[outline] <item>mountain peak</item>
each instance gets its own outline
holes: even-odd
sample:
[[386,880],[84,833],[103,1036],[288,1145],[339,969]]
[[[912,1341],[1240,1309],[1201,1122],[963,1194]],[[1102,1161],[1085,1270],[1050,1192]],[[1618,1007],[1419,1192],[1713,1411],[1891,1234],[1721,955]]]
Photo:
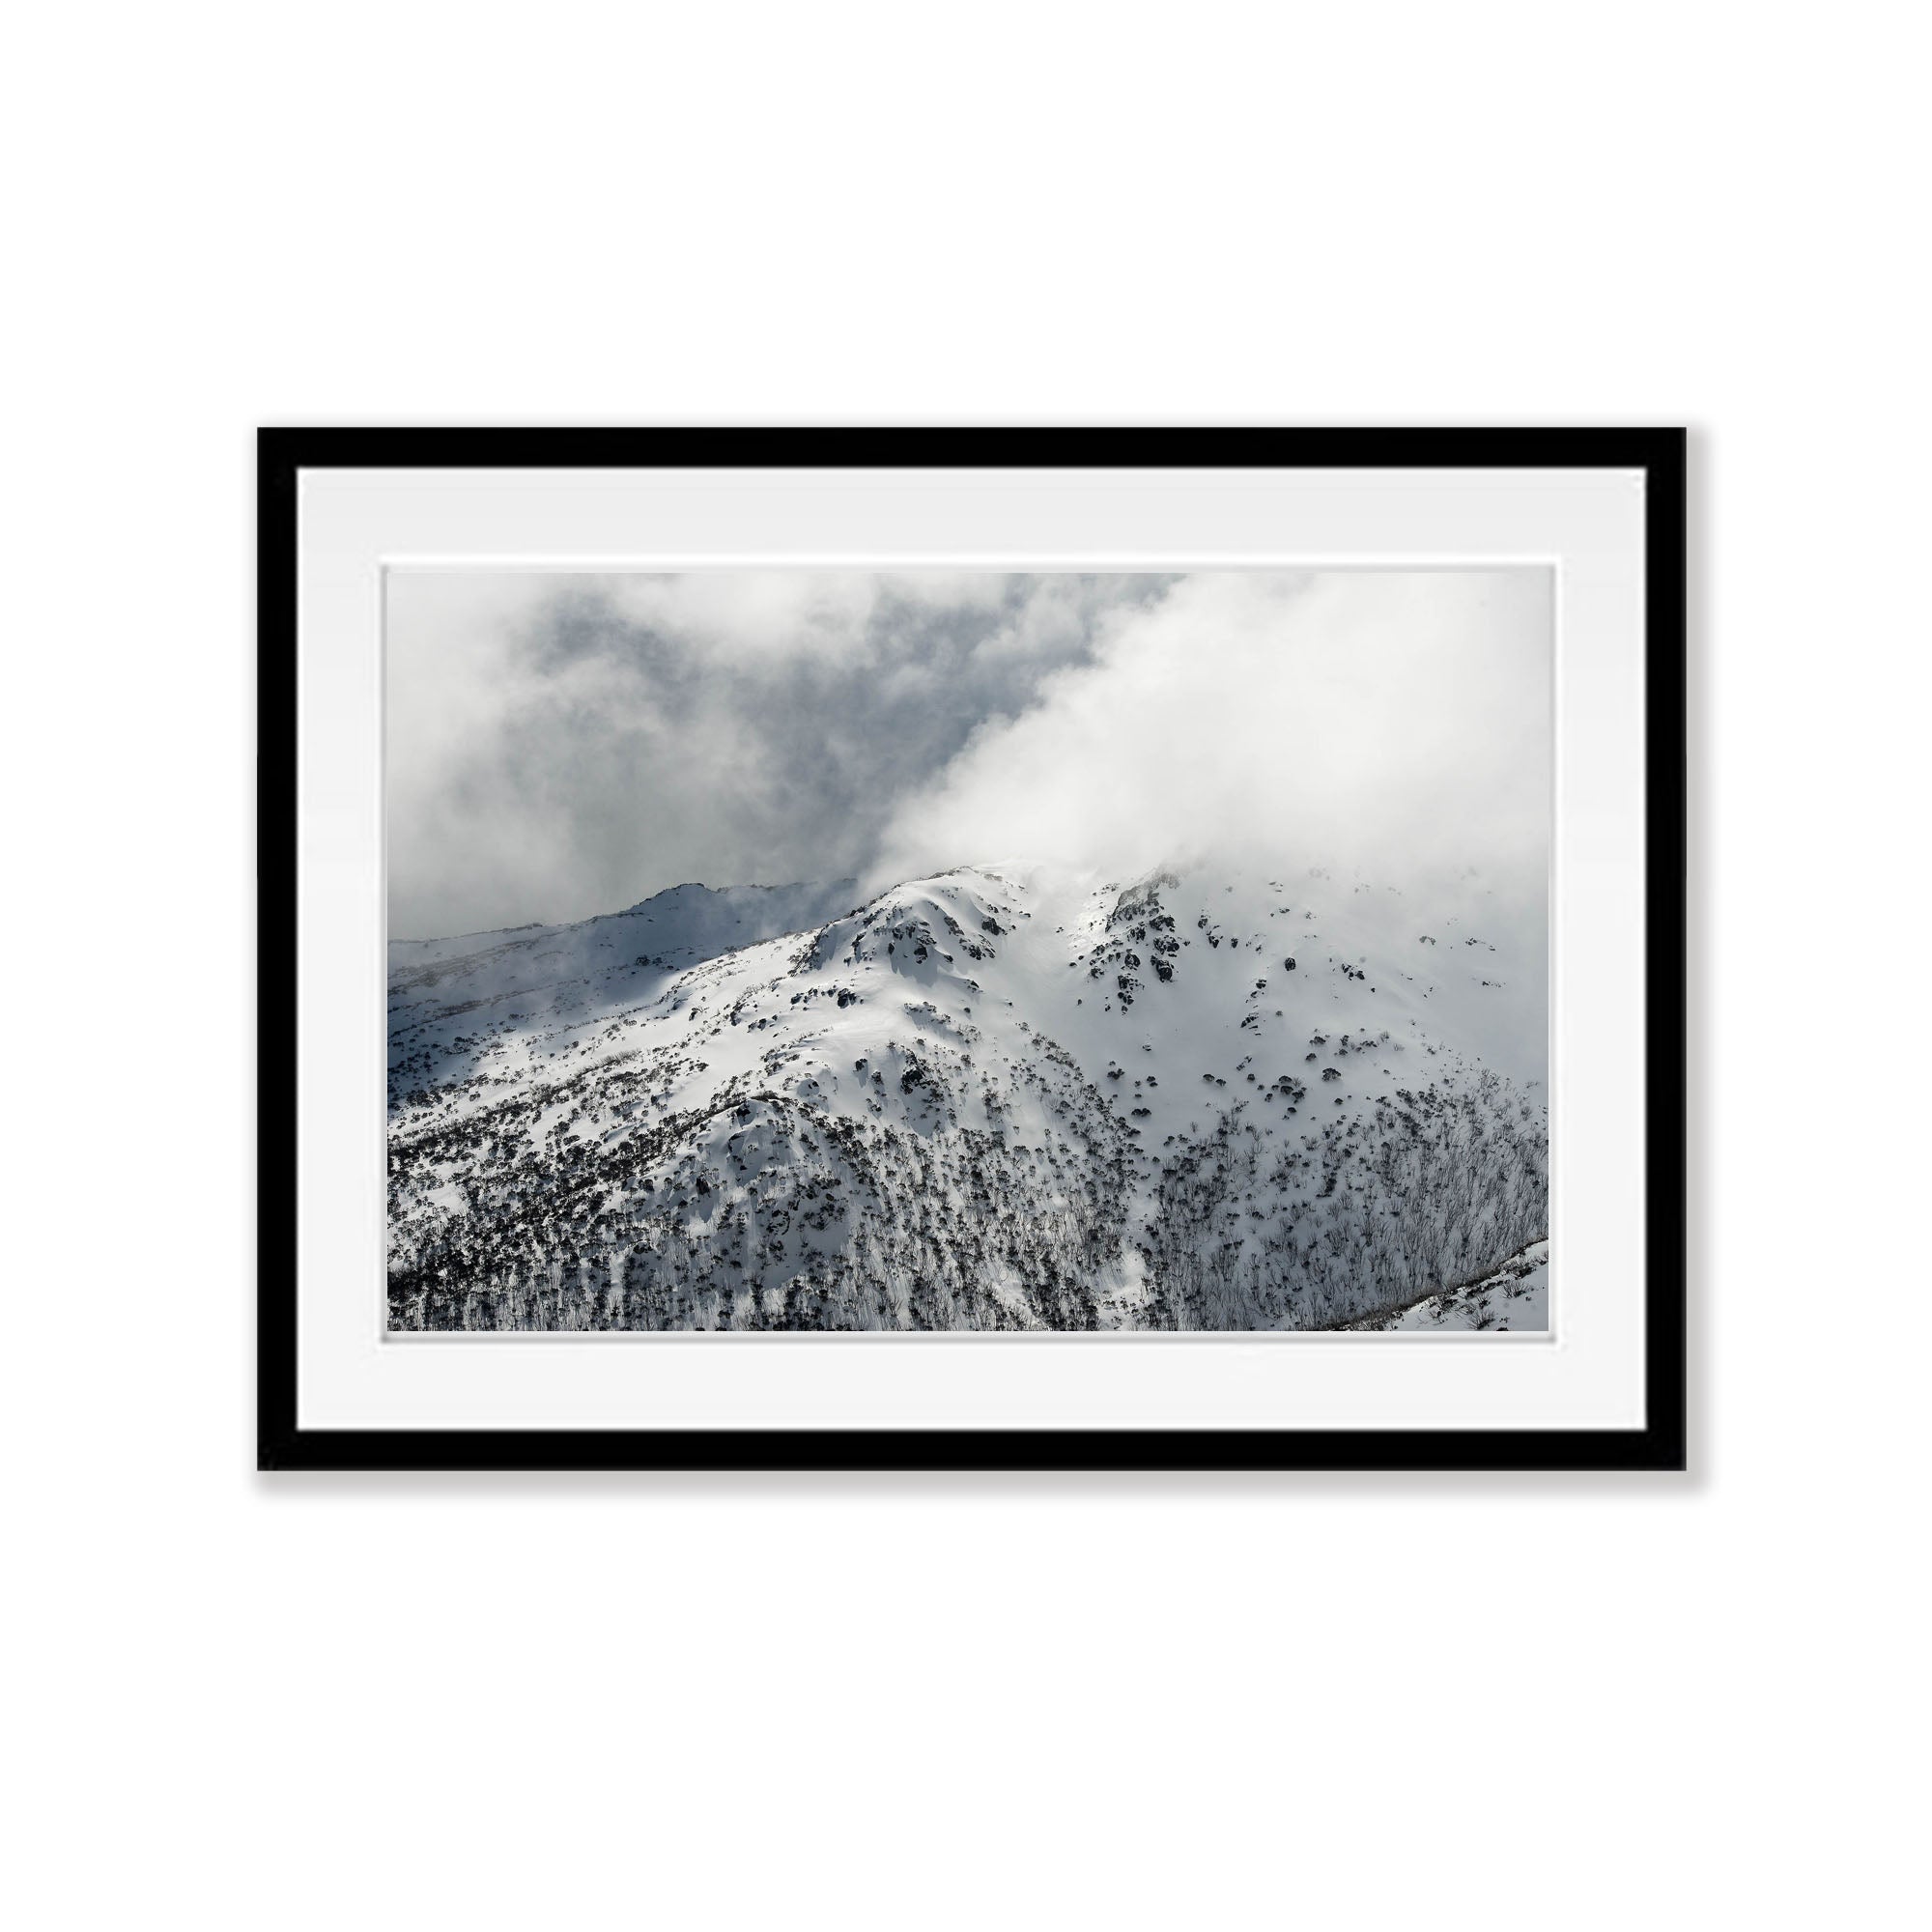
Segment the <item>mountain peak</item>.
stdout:
[[[671,888],[617,915],[513,935],[463,955],[391,951],[390,1319],[396,1326],[835,1327],[1312,1327],[1365,1318],[1495,1270],[1547,1229],[1547,1119],[1529,1079],[1494,1063],[1501,981],[1532,963],[1473,926],[1474,906],[1428,905],[1303,873],[1300,882],[1167,865],[1125,883],[1020,861],[955,867],[854,902],[857,884]],[[1529,1308],[1476,1295],[1442,1305],[1520,1326]]]

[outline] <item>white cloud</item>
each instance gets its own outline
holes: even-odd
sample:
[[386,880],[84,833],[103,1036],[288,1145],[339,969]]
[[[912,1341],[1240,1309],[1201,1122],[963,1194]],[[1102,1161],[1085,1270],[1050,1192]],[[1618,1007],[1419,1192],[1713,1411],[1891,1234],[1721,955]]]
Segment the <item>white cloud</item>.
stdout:
[[1195,574],[1151,607],[1118,609],[1097,624],[1093,661],[1054,672],[1024,716],[981,726],[935,785],[901,801],[870,876],[878,884],[977,858],[1029,855],[1125,873],[1190,857],[1351,867],[1387,880],[1473,866],[1539,895],[1548,855],[1551,587],[1546,571]]
[[960,863],[1030,855],[1119,872],[1192,856],[1359,867],[1388,880],[1422,868],[1478,867],[1539,886],[1547,848],[1550,596],[1546,573],[1203,573],[1184,579],[721,570],[646,577],[398,571],[388,583],[388,808],[392,932],[413,937],[611,911],[684,879],[723,885],[864,873],[874,885]]

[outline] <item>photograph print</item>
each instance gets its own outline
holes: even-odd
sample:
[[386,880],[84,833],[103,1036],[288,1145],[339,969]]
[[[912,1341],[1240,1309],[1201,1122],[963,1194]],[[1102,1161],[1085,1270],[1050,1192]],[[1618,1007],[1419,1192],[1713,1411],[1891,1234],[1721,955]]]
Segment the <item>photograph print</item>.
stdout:
[[1537,1333],[1549,1328],[1548,993],[1553,576],[1545,568],[1208,569],[1136,575],[735,568],[610,574],[412,567],[386,571],[387,1326],[392,1333],[761,1334]]

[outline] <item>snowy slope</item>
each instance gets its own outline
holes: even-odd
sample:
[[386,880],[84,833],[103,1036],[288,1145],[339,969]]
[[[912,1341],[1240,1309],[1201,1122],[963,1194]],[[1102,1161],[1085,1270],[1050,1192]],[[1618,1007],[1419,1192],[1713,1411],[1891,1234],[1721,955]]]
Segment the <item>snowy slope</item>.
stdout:
[[390,1104],[409,1087],[433,1088],[462,1077],[478,1064],[480,1026],[518,1035],[601,1011],[646,984],[659,985],[692,965],[753,942],[812,926],[853,903],[857,881],[846,879],[829,883],[713,890],[698,884],[678,885],[625,911],[564,926],[531,925],[449,939],[391,942],[387,951]]
[[1548,1240],[1532,1243],[1481,1279],[1434,1293],[1407,1304],[1342,1324],[1349,1329],[1370,1332],[1458,1330],[1548,1330]]
[[[1508,1065],[1505,1004],[1543,974],[1484,930],[1476,889],[1428,907],[1366,883],[1162,871],[1139,882],[1087,879],[1018,864],[953,870],[833,914],[820,888],[756,900],[688,888],[582,926],[481,936],[469,952],[391,949],[390,1321],[399,1327],[1321,1327],[1405,1306],[1446,1283],[1472,1281],[1547,1234],[1547,1122],[1539,1065]],[[753,906],[777,921],[810,907],[795,930],[732,944]]]

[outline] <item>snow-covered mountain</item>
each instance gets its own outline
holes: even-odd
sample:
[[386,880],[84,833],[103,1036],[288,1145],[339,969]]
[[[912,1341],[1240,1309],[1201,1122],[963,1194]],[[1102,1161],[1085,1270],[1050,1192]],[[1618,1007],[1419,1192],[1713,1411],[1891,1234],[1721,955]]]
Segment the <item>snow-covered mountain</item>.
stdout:
[[390,947],[389,1319],[395,1328],[1299,1328],[1366,1325],[1544,1326],[1546,1295],[1507,1290],[1548,1260],[1548,1148],[1540,1049],[1523,1051],[1522,1000],[1540,1009],[1543,964],[1484,923],[1484,893],[1465,881],[1446,906],[1322,873],[1239,878],[1196,867],[1107,882],[1015,863],[908,881],[859,906],[852,883],[717,892],[687,885],[598,921]]

